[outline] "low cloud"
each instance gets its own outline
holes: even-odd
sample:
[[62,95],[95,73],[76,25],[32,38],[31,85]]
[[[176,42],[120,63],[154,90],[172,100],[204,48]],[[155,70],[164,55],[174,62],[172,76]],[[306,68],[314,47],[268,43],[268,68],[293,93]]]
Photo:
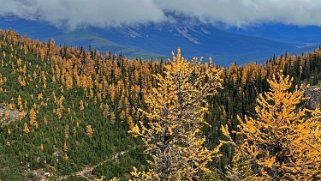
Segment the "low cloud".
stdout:
[[44,21],[56,26],[61,27],[74,28],[82,26],[107,27],[115,27],[125,25],[130,25],[161,22],[165,20],[166,18],[163,11],[156,5],[154,1],[148,0],[0,0],[0,14],[5,15],[13,15],[20,18]]
[[140,25],[150,23],[159,23],[172,20],[167,16],[165,12],[172,12],[186,16],[196,18],[205,23],[222,23],[229,26],[233,26],[242,27],[258,23],[267,23],[271,22],[304,26],[308,25],[321,26],[321,0],[0,0],[0,15],[7,16],[13,15],[20,18],[44,21],[49,23],[58,27],[66,27],[72,29],[79,27],[89,26],[98,27],[112,27]]
[[312,25],[321,26],[321,0],[175,0],[169,1],[160,0],[157,1],[161,8],[183,14],[187,16],[196,17],[200,19],[201,21],[209,23],[223,23],[227,25],[240,27],[258,23],[266,23],[270,22],[288,24],[303,26],[308,25]]

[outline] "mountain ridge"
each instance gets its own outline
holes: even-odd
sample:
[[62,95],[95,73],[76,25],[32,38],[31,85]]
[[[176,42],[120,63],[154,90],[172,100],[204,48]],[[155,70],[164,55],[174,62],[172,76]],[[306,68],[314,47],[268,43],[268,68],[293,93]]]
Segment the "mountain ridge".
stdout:
[[[220,65],[227,66],[234,62],[238,64],[243,64],[251,61],[262,62],[274,55],[280,55],[286,52],[294,54],[300,54],[316,49],[321,42],[321,38],[317,38],[321,32],[321,28],[315,27],[300,27],[275,24],[252,27],[239,29],[230,27],[220,28],[214,25],[209,25],[195,20],[191,20],[181,17],[174,17],[177,21],[166,23],[127,27],[111,28],[97,28],[89,27],[72,30],[61,29],[50,25],[44,22],[40,22],[29,20],[25,20],[13,17],[0,17],[0,28],[5,29],[11,29],[35,39],[39,39],[43,41],[47,41],[52,38],[55,39],[58,44],[70,46],[85,47],[91,47],[102,52],[107,51],[124,55],[130,58],[154,59],[167,58],[172,56],[168,53],[180,46],[186,52],[185,57],[190,58],[197,56],[212,57],[215,62]],[[303,31],[312,33],[302,37],[295,37]],[[283,34],[285,38],[280,38]],[[294,32],[289,33],[290,30]]]

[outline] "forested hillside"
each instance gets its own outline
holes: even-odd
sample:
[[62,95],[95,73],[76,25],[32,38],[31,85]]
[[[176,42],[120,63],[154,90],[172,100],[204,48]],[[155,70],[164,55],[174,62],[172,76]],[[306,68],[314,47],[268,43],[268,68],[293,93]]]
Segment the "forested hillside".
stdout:
[[[49,173],[51,178],[56,179],[62,178],[71,180],[103,178],[109,179],[117,177],[123,180],[128,179],[133,166],[139,169],[146,169],[147,165],[142,142],[127,131],[134,129],[135,123],[148,121],[148,117],[137,109],[146,110],[148,106],[145,102],[145,97],[159,82],[153,75],[158,73],[163,74],[164,67],[169,61],[129,60],[125,57],[107,52],[103,53],[93,50],[87,51],[82,48],[62,47],[56,46],[54,40],[47,42],[34,41],[26,37],[22,37],[12,31],[0,31],[0,110],[1,114],[0,155],[0,177],[4,180],[20,180],[24,178],[37,179]],[[227,68],[222,68],[222,86],[218,89],[216,94],[207,96],[209,110],[205,115],[205,119],[210,125],[201,128],[207,139],[205,143],[208,148],[216,147],[224,136],[220,129],[222,125],[227,125],[233,140],[239,140],[232,130],[236,130],[239,123],[238,114],[241,119],[246,115],[255,116],[256,99],[259,93],[267,91],[269,87],[267,79],[282,69],[285,75],[289,75],[294,78],[292,89],[297,85],[304,83],[317,84],[321,77],[321,49],[314,52],[299,56],[285,55],[279,57],[271,58],[264,65],[252,63],[241,66],[233,65]],[[225,145],[220,148],[223,156],[210,163],[210,167],[224,173],[226,172],[225,166],[232,161],[233,151],[231,146]],[[208,68],[204,65],[200,67],[205,70]]]

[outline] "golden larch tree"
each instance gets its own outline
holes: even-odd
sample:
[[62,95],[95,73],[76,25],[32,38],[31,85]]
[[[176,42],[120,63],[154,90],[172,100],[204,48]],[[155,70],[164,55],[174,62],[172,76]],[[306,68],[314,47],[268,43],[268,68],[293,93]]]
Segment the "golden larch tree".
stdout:
[[94,132],[94,131],[91,125],[87,125],[86,128],[86,133],[88,137],[92,137]]
[[[242,152],[250,159],[256,175],[266,180],[321,180],[321,113],[319,109],[311,110],[304,108],[302,102],[306,100],[304,97],[304,90],[300,89],[296,86],[291,92],[293,79],[288,76],[285,77],[281,71],[277,76],[273,75],[272,79],[268,81],[270,87],[268,92],[259,95],[257,101],[257,105],[255,109],[256,113],[256,117],[249,117],[245,116],[244,120],[239,118],[240,122],[238,134],[243,136],[242,144],[238,146],[238,152]],[[224,128],[225,135],[228,135],[225,127]]]
[[79,104],[79,109],[82,111],[85,109],[83,100],[81,100]]
[[113,110],[110,114],[110,121],[113,125],[116,121],[116,116]]
[[67,160],[69,159],[68,154],[68,146],[66,142],[65,142],[63,146],[64,155],[64,159]]
[[29,133],[30,131],[27,123],[24,123],[23,133],[24,132],[25,133]]
[[181,56],[179,48],[176,57],[173,53],[173,60],[164,66],[165,70],[164,75],[158,74],[156,76],[158,83],[157,87],[152,89],[145,99],[149,109],[141,112],[150,120],[147,122],[140,121],[138,125],[135,125],[130,132],[135,136],[139,136],[146,147],[145,152],[153,158],[148,162],[150,167],[149,172],[137,172],[136,169],[131,173],[135,180],[160,180],[164,181],[171,180],[191,180],[199,178],[202,172],[208,172],[207,164],[216,156],[218,156],[218,148],[211,150],[203,146],[206,140],[200,129],[207,123],[203,118],[207,110],[207,106],[206,97],[215,94],[218,88],[221,88],[221,77],[222,70],[211,63],[202,64],[196,60],[188,61]]
[[17,103],[19,107],[19,110],[22,111],[23,109],[23,105],[22,100],[20,94],[17,99]]
[[36,111],[32,108],[30,111],[29,115],[30,123],[31,126],[36,126],[37,124],[36,115]]
[[39,147],[42,152],[44,151],[44,145],[42,144],[40,144],[40,147]]
[[69,90],[73,88],[73,81],[72,77],[68,72],[66,75],[66,86],[67,90]]

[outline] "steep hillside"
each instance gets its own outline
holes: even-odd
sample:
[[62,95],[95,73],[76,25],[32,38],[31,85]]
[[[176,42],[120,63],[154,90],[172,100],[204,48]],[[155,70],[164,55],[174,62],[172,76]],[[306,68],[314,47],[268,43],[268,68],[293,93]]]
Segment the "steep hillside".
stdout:
[[[104,68],[111,70],[112,76],[107,79],[100,77],[105,83],[97,81],[93,75],[96,66],[90,55],[75,49],[67,48],[56,48],[53,42],[46,44],[19,37],[15,33],[0,31],[0,98],[2,114],[1,119],[2,127],[0,137],[1,142],[0,177],[6,180],[20,180],[24,177],[34,178],[40,176],[34,173],[48,172],[56,178],[69,175],[92,165],[101,164],[95,167],[93,173],[98,176],[102,174],[107,177],[118,176],[122,177],[125,173],[129,173],[132,166],[144,163],[144,157],[137,144],[127,132],[128,128],[127,123],[129,113],[140,115],[130,108],[130,104],[141,105],[137,100],[138,94],[130,89],[138,89],[143,80],[130,84],[126,81],[126,77],[120,77],[120,75],[132,75],[132,68],[139,70],[144,67],[138,62],[133,62],[128,68],[120,70],[118,66],[112,63],[118,61],[108,61],[104,63]],[[83,57],[87,63],[83,64],[80,59],[76,58],[76,54]],[[124,151],[126,153],[115,158],[115,156]],[[78,80],[72,78],[73,75],[78,75]],[[14,112],[17,116],[11,116]],[[108,62],[112,64],[107,66]]]

